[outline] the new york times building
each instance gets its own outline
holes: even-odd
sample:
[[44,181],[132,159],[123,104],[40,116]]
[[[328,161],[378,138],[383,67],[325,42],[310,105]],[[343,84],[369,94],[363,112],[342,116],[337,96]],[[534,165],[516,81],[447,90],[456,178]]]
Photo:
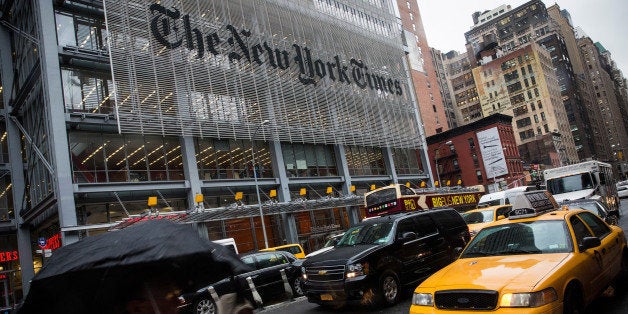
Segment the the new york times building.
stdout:
[[[3,188],[12,188],[0,196],[8,220],[27,226],[14,232],[5,251],[19,250],[23,278],[29,279],[28,265],[42,261],[32,244],[39,239],[61,239],[61,246],[91,235],[157,216],[197,226],[199,233],[211,239],[235,237],[240,253],[286,243],[301,243],[308,252],[321,247],[327,235],[339,232],[361,219],[362,195],[372,188],[396,182],[418,184],[427,177],[420,119],[410,83],[406,56],[395,0],[269,0],[161,1],[139,0],[71,1],[8,1],[2,11],[9,22],[0,27],[2,50],[2,106],[4,110],[2,156],[7,174],[2,177]],[[10,165],[23,159],[26,171]]]

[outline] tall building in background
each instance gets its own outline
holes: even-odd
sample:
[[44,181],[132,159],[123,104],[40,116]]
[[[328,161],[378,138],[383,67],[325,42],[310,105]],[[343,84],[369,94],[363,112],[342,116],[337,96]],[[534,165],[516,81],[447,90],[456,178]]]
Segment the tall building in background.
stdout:
[[419,105],[419,109],[426,134],[428,136],[445,131],[449,128],[447,120],[447,116],[439,88],[437,75],[423,25],[417,1],[396,0],[399,8],[401,22],[408,48],[408,55],[412,80]]
[[557,33],[542,42],[549,48],[559,47],[550,51],[558,72],[558,76],[562,77],[561,86],[563,93],[563,101],[569,116],[573,136],[580,160],[593,159],[609,161],[611,160],[606,132],[604,131],[600,113],[595,104],[589,72],[584,70],[585,66],[582,61],[580,50],[577,44],[572,20],[568,11],[555,4],[546,9]]
[[582,53],[585,69],[589,74],[593,88],[596,109],[600,112],[603,123],[603,129],[606,133],[614,167],[619,170],[626,172],[621,168],[625,159],[625,155],[628,151],[628,134],[626,126],[622,117],[622,111],[621,106],[625,107],[625,103],[622,104],[621,98],[612,76],[613,73],[607,60],[603,55],[606,50],[598,43],[594,43],[590,37],[581,37],[577,41]]
[[503,113],[513,116],[513,130],[521,157],[528,163],[549,165],[555,167],[577,162],[578,158],[573,140],[571,136],[567,115],[561,101],[561,95],[559,83],[556,77],[549,52],[538,44],[533,42],[503,55],[499,49],[486,49],[480,52],[480,64],[472,70],[484,117],[497,113]]
[[[417,185],[430,179],[430,168],[415,93],[428,108],[440,106],[440,97],[424,37],[411,42],[413,49],[426,54],[414,54],[411,79],[396,0],[376,1],[319,0],[294,2],[289,0],[161,0],[28,0],[0,2],[1,115],[0,124],[0,191],[0,252],[16,252],[17,258],[2,264],[4,276],[0,281],[5,289],[1,299],[7,304],[18,303],[44,258],[35,251],[43,247],[53,249],[105,231],[159,215],[194,227],[209,240],[234,237],[241,253],[286,243],[300,243],[308,252],[320,247],[329,233],[340,231],[360,220],[361,195],[372,187],[401,182]],[[429,130],[447,127],[442,106],[431,113]],[[422,30],[418,13],[402,18]],[[156,197],[157,205],[147,206],[148,197]]]
[[459,126],[459,120],[457,117],[457,111],[455,108],[454,98],[452,92],[452,87],[448,78],[448,71],[449,61],[446,57],[446,55],[441,53],[438,49],[430,48],[431,55],[433,60],[439,87],[445,110],[449,129],[455,128]]
[[[570,137],[572,138],[577,154],[576,160],[595,159],[612,162],[617,161],[616,153],[612,153],[613,149],[608,132],[604,132],[601,127],[605,118],[599,114],[597,91],[589,89],[595,86],[590,72],[579,58],[580,53],[577,47],[573,28],[567,11],[561,9],[556,5],[547,9],[541,0],[531,0],[515,8],[506,5],[482,12],[477,12],[472,15],[474,26],[466,34],[468,56],[472,64],[481,63],[486,51],[494,50],[505,56],[512,53],[534,41],[550,53],[552,63],[551,66],[555,71],[561,94],[561,100],[568,118],[568,127],[559,126],[556,130],[542,131],[544,137],[552,137],[551,133],[560,135],[565,149],[566,162],[574,162],[570,149]],[[606,70],[612,76],[622,76],[611,70]],[[611,119],[622,120],[623,116],[619,114]],[[613,125],[623,125],[624,122],[614,121]],[[520,148],[521,154],[525,155],[526,149]],[[620,78],[616,84],[621,85]],[[615,148],[622,145],[620,141]]]
[[460,53],[455,51],[451,51],[441,55],[444,71],[448,83],[440,85],[442,89],[448,89],[448,91],[443,93],[450,95],[450,99],[448,99],[452,104],[453,109],[458,120],[458,125],[464,125],[482,118],[483,117],[477,90],[472,71],[473,65],[471,64],[466,52]]

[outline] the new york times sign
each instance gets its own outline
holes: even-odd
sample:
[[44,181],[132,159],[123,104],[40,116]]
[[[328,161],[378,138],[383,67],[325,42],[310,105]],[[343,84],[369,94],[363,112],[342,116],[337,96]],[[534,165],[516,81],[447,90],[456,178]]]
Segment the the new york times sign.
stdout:
[[[403,91],[399,80],[371,73],[367,65],[361,60],[351,58],[348,64],[343,63],[338,55],[334,56],[332,60],[321,60],[313,57],[313,52],[309,47],[293,44],[291,50],[285,50],[273,47],[266,42],[250,43],[251,30],[239,29],[229,24],[225,25],[223,32],[215,32],[205,33],[192,25],[189,15],[182,15],[176,7],[168,8],[156,3],[149,6],[152,17],[150,24],[152,36],[161,44],[169,49],[186,49],[196,52],[196,58],[201,59],[207,54],[211,54],[215,56],[226,55],[231,62],[245,62],[261,66],[265,65],[275,69],[285,70],[290,69],[298,72],[298,80],[305,85],[316,85],[321,79],[328,78],[332,81],[343,83],[348,85],[353,84],[363,89],[377,90],[396,95],[402,95]],[[170,36],[176,33],[183,36]]]

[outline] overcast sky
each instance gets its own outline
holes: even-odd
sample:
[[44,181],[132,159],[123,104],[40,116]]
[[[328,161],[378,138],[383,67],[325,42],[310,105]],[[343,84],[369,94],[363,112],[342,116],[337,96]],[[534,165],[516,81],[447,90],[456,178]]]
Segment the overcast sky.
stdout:
[[[613,59],[622,71],[624,77],[628,77],[628,24],[628,0],[542,0],[547,7],[557,3],[561,9],[566,9],[570,14],[574,27],[580,27],[595,42],[599,42],[610,52]],[[417,0],[426,33],[429,46],[444,52],[455,50],[461,52],[465,52],[465,40],[464,33],[473,26],[472,13],[478,11],[492,10],[503,4],[510,5],[513,9],[527,2],[523,0]]]

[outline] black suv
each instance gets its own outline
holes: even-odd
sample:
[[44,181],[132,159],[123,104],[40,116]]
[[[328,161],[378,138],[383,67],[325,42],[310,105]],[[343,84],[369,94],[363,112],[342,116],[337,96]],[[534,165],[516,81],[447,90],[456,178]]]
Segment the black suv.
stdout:
[[438,209],[379,217],[365,220],[348,229],[336,245],[329,251],[307,258],[303,264],[304,283],[303,287],[309,302],[316,303],[325,306],[341,306],[350,301],[358,301],[364,305],[374,304],[391,305],[398,301],[403,287],[413,288],[427,277],[456,259],[460,251],[470,239],[468,227],[459,213],[455,209],[443,208]]

